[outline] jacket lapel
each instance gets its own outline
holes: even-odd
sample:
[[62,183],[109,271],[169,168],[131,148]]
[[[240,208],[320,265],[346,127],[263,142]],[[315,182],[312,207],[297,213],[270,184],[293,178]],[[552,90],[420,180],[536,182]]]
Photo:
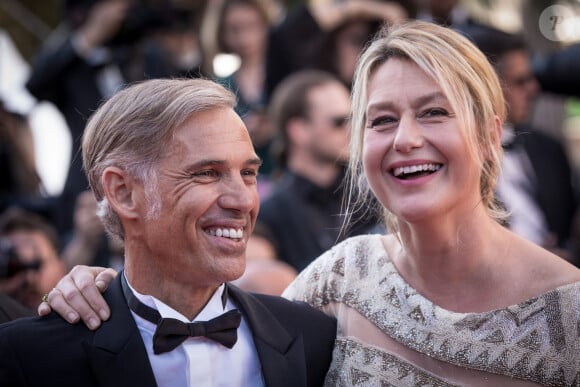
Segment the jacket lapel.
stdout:
[[228,291],[233,301],[240,309],[250,328],[260,361],[265,382],[268,387],[287,387],[303,386],[307,383],[303,341],[301,336],[293,337],[281,324],[274,314],[255,296],[245,292],[228,283]]
[[124,273],[120,272],[104,294],[105,298],[111,309],[111,317],[94,334],[93,342],[85,344],[85,349],[94,373],[100,386],[157,386],[141,336],[124,298],[122,291],[120,279]]

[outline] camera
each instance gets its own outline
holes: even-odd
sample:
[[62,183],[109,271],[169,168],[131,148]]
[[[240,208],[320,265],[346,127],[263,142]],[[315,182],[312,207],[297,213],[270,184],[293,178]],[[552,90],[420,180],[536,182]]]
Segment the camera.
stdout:
[[6,279],[11,278],[19,273],[30,270],[37,271],[41,268],[42,262],[40,258],[36,258],[29,262],[25,262],[19,255],[15,246],[8,240],[4,239],[0,239],[0,279]]
[[179,28],[190,23],[189,13],[173,6],[169,0],[140,0],[135,3],[130,10],[119,32],[112,39],[109,44],[113,46],[118,45],[133,44],[149,33],[156,30],[165,30]]

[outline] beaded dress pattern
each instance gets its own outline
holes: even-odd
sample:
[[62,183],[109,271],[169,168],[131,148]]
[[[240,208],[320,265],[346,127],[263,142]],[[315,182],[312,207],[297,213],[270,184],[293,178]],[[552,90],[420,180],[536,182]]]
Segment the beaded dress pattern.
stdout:
[[[434,304],[421,295],[402,278],[389,258],[379,235],[364,235],[348,239],[324,254],[305,269],[284,294],[287,298],[304,301],[336,317],[338,321],[338,331],[332,364],[325,384],[329,386],[436,386],[467,385],[472,383],[456,383],[447,372],[438,372],[439,368],[419,366],[408,356],[399,356],[397,346],[436,362],[442,362],[464,372],[503,378],[498,380],[519,382],[526,381],[549,386],[580,386],[580,282],[562,286],[516,305],[483,313],[459,313],[446,310]],[[378,328],[377,333],[396,345],[384,347],[347,333],[345,314],[358,314],[373,324],[372,329]],[[341,309],[349,311],[342,314]]]

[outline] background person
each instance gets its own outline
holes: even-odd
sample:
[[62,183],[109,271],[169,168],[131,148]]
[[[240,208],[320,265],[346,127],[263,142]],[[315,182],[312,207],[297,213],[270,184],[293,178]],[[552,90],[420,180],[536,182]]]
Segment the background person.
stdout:
[[33,310],[37,308],[41,301],[41,297],[52,289],[66,272],[66,268],[58,253],[59,243],[57,231],[49,221],[39,214],[17,207],[11,207],[0,214],[0,292],[9,296],[27,308]]
[[273,132],[267,116],[267,96],[265,87],[266,73],[266,51],[268,40],[268,33],[270,26],[274,24],[276,17],[274,2],[270,0],[220,0],[209,2],[206,8],[202,28],[208,61],[214,58],[214,54],[224,53],[236,55],[239,59],[239,69],[227,76],[217,76],[217,81],[236,93],[237,98],[236,111],[243,119],[247,127],[257,153],[263,161],[260,171],[259,190],[261,197],[267,196],[270,188],[269,175],[273,169],[273,165],[269,152]]
[[507,105],[507,116],[503,127],[502,144],[505,148],[501,174],[497,188],[497,194],[509,212],[508,225],[517,234],[552,251],[570,261],[576,261],[572,240],[574,221],[577,210],[577,194],[573,185],[574,175],[564,147],[558,140],[541,129],[530,125],[529,120],[540,86],[533,73],[529,52],[522,36],[507,33],[488,27],[472,25],[461,29],[478,47],[488,58],[493,65],[500,80]]
[[304,70],[291,75],[280,84],[272,97],[269,108],[270,116],[276,132],[272,150],[280,170],[274,191],[262,203],[256,234],[270,241],[276,252],[276,257],[299,271],[305,267],[316,257],[347,236],[379,231],[378,218],[371,217],[354,219],[345,232],[340,232],[344,219],[340,212],[343,199],[342,183],[348,158],[349,122],[350,102],[348,89],[333,75],[318,70]]

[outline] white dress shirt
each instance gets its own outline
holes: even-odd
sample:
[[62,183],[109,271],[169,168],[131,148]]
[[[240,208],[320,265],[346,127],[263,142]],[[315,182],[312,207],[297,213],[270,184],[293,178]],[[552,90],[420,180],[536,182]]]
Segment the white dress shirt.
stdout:
[[[502,171],[499,177],[496,189],[497,193],[509,212],[509,228],[517,234],[539,245],[543,245],[548,237],[548,228],[546,219],[535,198],[536,187],[538,183],[531,163],[523,147],[516,145],[504,152]],[[502,143],[511,142],[516,134],[510,126],[505,125],[502,137]]]
[[[238,339],[232,350],[205,337],[194,337],[188,338],[180,345],[172,351],[156,355],[153,351],[153,337],[156,325],[131,312],[141,334],[158,386],[163,387],[197,386],[210,387],[265,387],[260,363],[250,330],[243,317],[238,330]],[[221,297],[224,290],[223,284],[218,288],[207,304],[194,319],[190,321],[184,316],[166,304],[152,296],[141,294],[135,291],[127,281],[136,298],[146,305],[157,310],[163,318],[173,318],[184,322],[207,321],[235,308],[231,301],[227,300],[226,307],[222,307]]]

